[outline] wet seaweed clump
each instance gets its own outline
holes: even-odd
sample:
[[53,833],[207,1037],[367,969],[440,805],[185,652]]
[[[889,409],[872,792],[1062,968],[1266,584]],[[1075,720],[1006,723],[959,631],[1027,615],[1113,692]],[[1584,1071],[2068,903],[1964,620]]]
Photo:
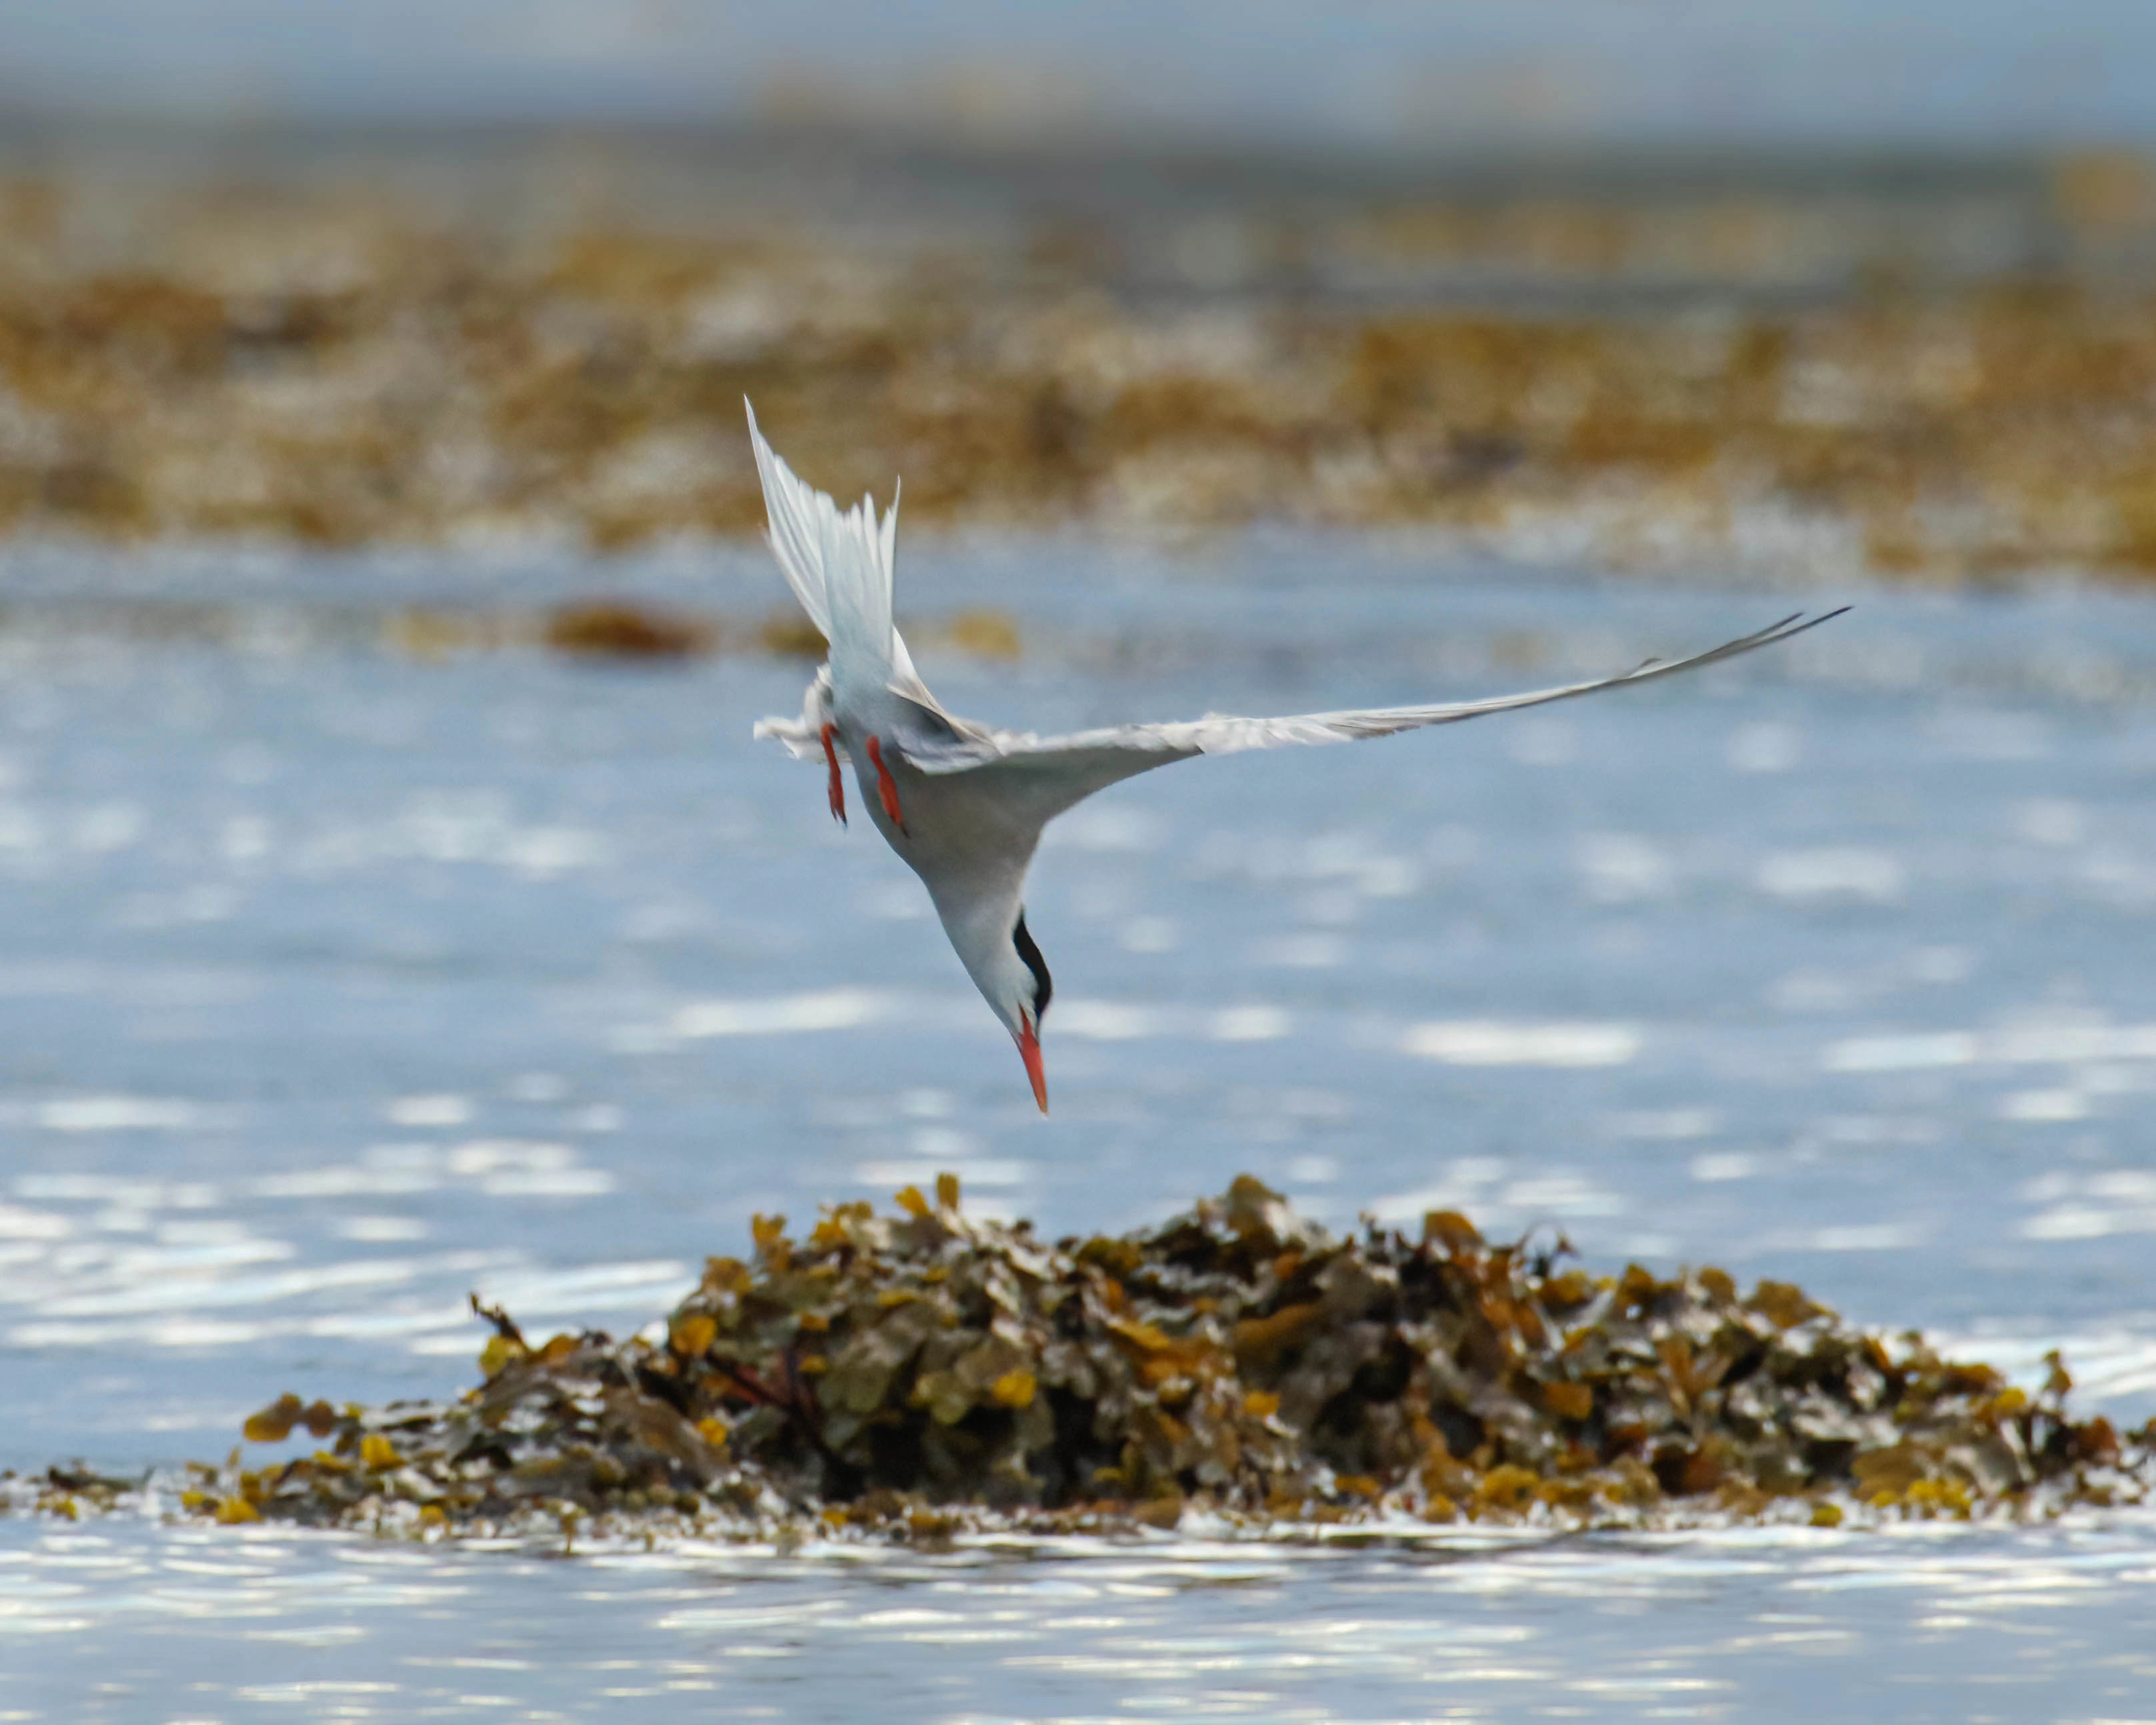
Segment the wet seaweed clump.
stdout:
[[716,1257],[665,1325],[622,1342],[593,1332],[536,1343],[495,1309],[480,1383],[454,1401],[336,1409],[288,1395],[247,1422],[250,1440],[284,1440],[304,1425],[326,1446],[280,1466],[199,1468],[187,1506],[218,1518],[500,1532],[538,1518],[649,1532],[655,1523],[770,1536],[868,1529],[937,1539],[970,1527],[1054,1531],[1180,1522],[1187,1513],[1253,1527],[1468,1520],[1577,1526],[2042,1513],[2149,1501],[2156,1425],[2123,1437],[2103,1419],[2069,1416],[2063,1367],[2033,1396],[1989,1367],[1943,1359],[1913,1332],[1888,1340],[1845,1323],[1792,1285],[1764,1281],[1746,1294],[1721,1270],[1590,1275],[1562,1242],[1492,1244],[1456,1213],[1432,1212],[1414,1236],[1378,1227],[1336,1237],[1250,1177],[1159,1227],[1122,1236],[1041,1241],[1029,1227],[968,1216],[947,1175],[932,1197],[908,1188],[888,1215],[862,1202],[831,1206],[803,1239],[777,1217],[756,1219],[750,1258]]

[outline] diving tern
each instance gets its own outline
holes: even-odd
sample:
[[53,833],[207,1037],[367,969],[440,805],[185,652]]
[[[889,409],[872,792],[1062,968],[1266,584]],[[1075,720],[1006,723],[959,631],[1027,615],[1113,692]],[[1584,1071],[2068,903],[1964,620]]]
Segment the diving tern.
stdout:
[[828,657],[808,687],[800,719],[764,719],[753,735],[778,740],[798,758],[824,763],[832,815],[846,821],[841,762],[852,762],[871,823],[924,884],[951,942],[970,978],[1018,1045],[1040,1109],[1048,1111],[1040,1034],[1053,989],[1049,968],[1026,923],[1022,894],[1029,865],[1046,823],[1100,790],[1150,769],[1201,755],[1356,741],[1548,703],[1694,670],[1784,640],[1842,614],[1794,614],[1761,630],[1675,662],[1650,661],[1614,677],[1477,701],[1272,717],[1212,716],[1183,722],[1127,724],[1049,737],[994,729],[948,714],[921,681],[892,619],[897,500],[880,517],[870,496],[846,512],[797,477],[763,439],[750,407],[748,426],[768,513],[770,546],[792,590],[828,644]]

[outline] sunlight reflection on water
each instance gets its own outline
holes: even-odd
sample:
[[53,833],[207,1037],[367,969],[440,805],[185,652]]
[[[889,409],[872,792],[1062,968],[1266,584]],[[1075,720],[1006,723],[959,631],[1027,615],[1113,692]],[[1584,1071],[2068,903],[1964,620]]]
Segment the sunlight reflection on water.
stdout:
[[[151,1716],[136,1704],[186,1690],[202,1717],[269,1719],[299,1703],[351,1718],[671,1719],[690,1692],[699,1716],[977,1720],[1151,1718],[1165,1707],[1219,1717],[1355,1720],[1557,1717],[1805,1719],[1843,1706],[1876,1717],[1885,1680],[1901,1713],[1996,1702],[2013,1712],[2040,1693],[2048,1718],[2125,1717],[2156,1676],[2156,1529],[2143,1522],[2005,1533],[1922,1527],[1850,1536],[1804,1530],[1540,1542],[1455,1535],[1420,1553],[1219,1545],[1166,1538],[1124,1546],[1051,1540],[1029,1553],[972,1548],[941,1558],[860,1546],[790,1558],[765,1549],[714,1547],[653,1556],[599,1552],[569,1565],[507,1553],[384,1547],[344,1536],[162,1529],[119,1521],[90,1529],[0,1527],[0,1645],[30,1656],[0,1662],[0,1697],[17,1719]],[[48,1710],[87,1692],[95,1713]]]
[[[793,1213],[958,1171],[973,1204],[1062,1231],[1150,1220],[1247,1168],[1337,1226],[1460,1207],[1495,1232],[1559,1228],[1600,1268],[1635,1255],[1798,1279],[1853,1318],[1929,1326],[2033,1383],[2062,1344],[2087,1395],[2125,1419],[2155,1411],[2156,973],[2149,971],[2156,613],[2106,599],[1970,605],[1881,596],[1790,655],[1526,725],[1181,768],[1133,782],[1052,831],[1028,910],[1056,971],[1048,1122],[901,867],[868,835],[831,828],[814,778],[747,743],[752,718],[798,706],[798,666],[730,660],[654,675],[507,655],[430,665],[321,644],[296,656],[155,641],[0,645],[0,1359],[10,1383],[3,1464],[82,1454],[116,1470],[228,1448],[244,1414],[284,1389],[340,1399],[447,1394],[469,1378],[473,1289],[543,1326],[634,1327],[662,1313],[757,1211]],[[1376,1719],[1553,1712],[1778,1717],[1771,1675],[1856,1696],[1888,1656],[1955,1700],[2041,1677],[2090,1717],[2145,1693],[2153,1557],[2145,1532],[1502,1548],[1486,1558],[1112,1552],[1076,1562],[778,1561],[737,1553],[571,1565],[260,1533],[0,1527],[0,1634],[52,1650],[0,1672],[0,1712],[149,1718],[150,1671],[183,1669],[202,1717],[450,1714],[612,1718],[799,1711],[802,1683],[896,1717],[1127,1717],[1206,1704],[1225,1717]],[[1316,708],[1498,685],[1490,643],[1532,627],[1542,676],[1591,671],[1734,633],[1762,608],[1741,596],[1342,576],[1338,557],[1265,570],[1246,611],[1218,583],[1131,583],[1081,564],[1029,591],[1024,663],[925,667],[954,707],[1049,725],[1214,708]],[[2068,1597],[2073,1632],[2025,1661],[1996,1629]],[[2107,654],[2100,698],[2061,677]]]

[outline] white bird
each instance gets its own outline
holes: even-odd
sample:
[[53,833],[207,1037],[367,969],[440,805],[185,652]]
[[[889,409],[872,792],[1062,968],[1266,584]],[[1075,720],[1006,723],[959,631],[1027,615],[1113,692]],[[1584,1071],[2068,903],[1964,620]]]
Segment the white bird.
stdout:
[[1117,726],[1050,737],[993,729],[947,713],[921,680],[892,620],[897,498],[880,521],[870,497],[846,512],[796,476],[760,434],[752,406],[748,424],[768,513],[770,545],[787,581],[829,649],[807,691],[800,719],[764,719],[753,735],[780,741],[798,758],[826,763],[831,814],[845,822],[841,762],[852,761],[872,823],[924,884],[963,966],[1019,1046],[1039,1107],[1048,1110],[1039,1036],[1053,988],[1048,968],[1025,923],[1022,889],[1045,824],[1091,795],[1132,775],[1194,756],[1358,740],[1566,699],[1692,670],[1785,639],[1842,613],[1793,617],[1683,660],[1648,663],[1619,676],[1480,701],[1264,718],[1210,716],[1190,721]]

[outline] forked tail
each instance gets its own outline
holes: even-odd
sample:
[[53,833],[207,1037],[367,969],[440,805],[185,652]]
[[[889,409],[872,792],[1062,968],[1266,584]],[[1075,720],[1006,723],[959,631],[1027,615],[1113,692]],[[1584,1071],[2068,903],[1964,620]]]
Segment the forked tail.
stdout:
[[772,548],[789,584],[810,619],[828,640],[834,682],[840,692],[886,689],[905,660],[892,625],[897,501],[878,520],[872,499],[865,497],[851,510],[841,512],[828,495],[809,486],[795,475],[763,438],[749,405],[747,421],[767,510]]

